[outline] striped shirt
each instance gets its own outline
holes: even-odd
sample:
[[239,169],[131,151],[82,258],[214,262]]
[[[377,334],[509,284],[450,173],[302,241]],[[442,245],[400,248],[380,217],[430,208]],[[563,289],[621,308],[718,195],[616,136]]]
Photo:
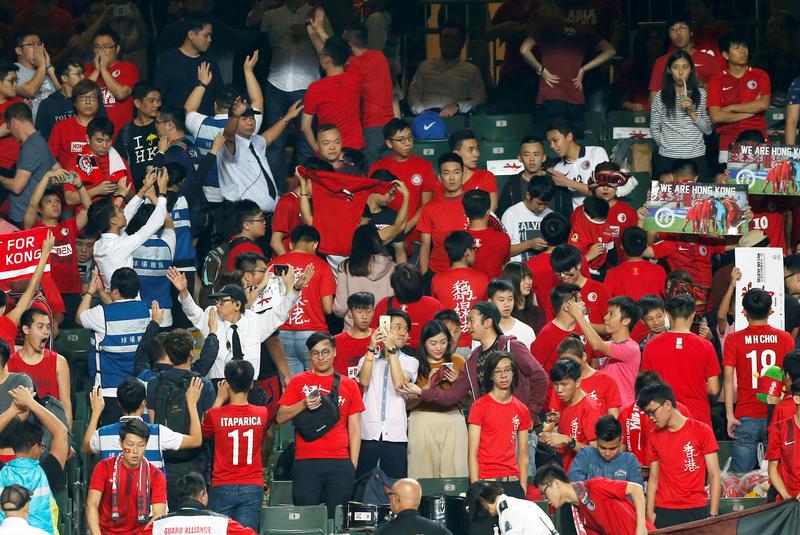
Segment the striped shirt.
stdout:
[[679,96],[675,96],[675,114],[669,115],[661,99],[661,91],[656,92],[651,104],[651,130],[652,136],[658,146],[658,151],[661,156],[678,159],[684,159],[693,158],[705,155],[706,151],[703,135],[710,135],[713,131],[713,126],[710,120],[707,109],[707,94],[705,88],[699,88],[700,94],[700,103],[697,107],[697,120],[693,120],[689,114],[680,108]]

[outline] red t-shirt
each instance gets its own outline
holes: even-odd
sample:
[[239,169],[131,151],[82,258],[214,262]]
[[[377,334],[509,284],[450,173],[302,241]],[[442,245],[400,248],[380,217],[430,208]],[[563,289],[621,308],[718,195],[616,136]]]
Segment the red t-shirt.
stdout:
[[[112,152],[117,156],[115,149],[111,148],[109,154],[102,156],[94,155],[88,145],[84,145],[73,163],[66,169],[76,172],[81,178],[82,184],[88,190],[104,182],[117,182],[125,177],[127,184],[134,184],[126,164],[120,157],[118,161],[121,165],[112,170],[110,166]],[[77,193],[77,190],[73,184],[65,183],[63,191]],[[80,204],[65,205],[65,209],[76,211],[80,208]],[[92,202],[98,202],[107,196],[101,195],[92,196]]]
[[[713,76],[720,72],[720,66],[716,57],[705,50],[695,48],[691,55],[697,77],[701,80],[704,85],[708,85]],[[653,67],[649,84],[649,91],[655,92],[661,90],[663,78],[666,67],[667,61],[672,52],[672,50],[656,59]]]
[[[246,240],[236,245],[230,250],[226,267],[228,272],[235,269],[235,261],[238,255],[247,252],[251,252],[263,256],[264,252],[255,242],[247,238]],[[231,241],[237,239],[237,237],[231,237]]]
[[[19,156],[20,142],[10,134],[0,138],[0,168],[11,169],[16,163]],[[4,114],[8,107],[15,103],[25,102],[22,98],[16,97],[10,97],[0,104],[0,125],[5,125]]]
[[725,252],[725,245],[719,245],[685,240],[678,238],[669,238],[653,243],[652,248],[655,258],[665,258],[671,271],[682,269],[688,272],[692,280],[696,284],[710,288],[712,281],[712,267],[711,262],[713,254],[720,254]]
[[[52,229],[55,241],[52,253],[50,257],[51,275],[58,286],[62,294],[81,294],[82,287],[78,269],[76,249],[76,239],[80,232],[77,226],[75,217],[58,222]],[[45,227],[40,219],[34,223],[33,228]]]
[[582,332],[577,322],[573,331],[565,331],[550,320],[541,330],[537,335],[530,348],[531,353],[548,375],[548,377],[553,364],[558,360],[559,356],[556,350],[561,341],[573,332],[579,335],[583,338]]
[[483,273],[472,268],[456,268],[445,271],[439,272],[433,277],[431,285],[431,296],[439,300],[445,309],[453,310],[458,314],[460,319],[461,336],[458,347],[470,347],[472,339],[469,330],[468,315],[475,303],[486,300],[489,278]]
[[[623,438],[627,450],[635,455],[642,466],[648,467],[646,455],[647,443],[648,437],[650,437],[655,425],[651,419],[645,415],[635,403],[621,409],[618,421],[622,424]],[[684,404],[677,402],[677,407],[680,413],[688,418],[694,417]]]
[[665,290],[666,273],[663,267],[643,259],[642,261],[624,262],[608,270],[604,279],[604,283],[611,296],[628,296],[637,301],[644,295],[650,294],[663,295]]
[[[122,100],[118,100],[108,88],[102,75],[97,80],[103,96],[103,102],[109,118],[115,127],[115,137],[125,124],[134,119],[134,109],[133,96],[131,95]],[[117,82],[132,89],[139,82],[140,77],[135,64],[120,60],[111,65],[108,69],[113,79]],[[89,63],[84,66],[85,77],[89,77],[94,71],[94,64]]]
[[[633,503],[627,499],[627,486],[629,482],[625,480],[614,480],[598,477],[593,479],[572,483],[578,497],[578,503],[574,507],[589,535],[612,533],[635,533],[637,522],[636,512]],[[646,527],[648,531],[657,529],[650,521],[646,519]]]
[[608,219],[601,223],[593,221],[585,214],[583,206],[579,206],[572,214],[572,233],[568,243],[578,248],[583,256],[587,255],[591,246],[597,243],[603,244],[604,250],[599,256],[588,262],[591,269],[598,270],[606,263],[609,251],[616,248],[620,233],[620,227],[609,223]]
[[[422,206],[422,193],[432,193],[435,186],[438,182],[432,166],[428,161],[415,155],[410,155],[406,161],[397,161],[392,155],[375,162],[369,171],[370,176],[375,170],[384,169],[389,171],[406,185],[409,191],[408,219],[411,219]],[[398,212],[402,203],[402,195],[397,194],[388,206]]]
[[[99,522],[102,534],[121,535],[128,535],[139,532],[146,525],[138,522],[137,517],[137,503],[139,491],[140,469],[129,469],[120,461],[117,476],[119,502],[118,506],[119,520],[112,520],[112,479],[115,469],[116,456],[101,460],[95,467],[91,477],[89,490],[95,490],[102,493],[99,506]],[[163,471],[148,463],[150,486],[150,504],[166,504],[166,479]]]
[[[789,494],[793,496],[800,494],[800,448],[797,441],[800,431],[794,417],[790,417],[777,422],[769,428],[768,441],[768,447],[766,455],[766,459],[770,461],[778,461],[778,471]],[[783,499],[778,495],[778,500]]]
[[408,314],[412,321],[412,327],[409,333],[409,337],[408,346],[415,348],[418,346],[421,330],[425,323],[433,319],[434,315],[439,311],[445,309],[439,300],[429,296],[424,296],[419,300],[412,303],[401,303],[394,297],[387,297],[381,300],[376,306],[371,327],[374,329],[378,326],[379,317],[384,314],[389,307],[389,300],[392,299],[392,308],[398,308]]
[[251,405],[229,405],[213,408],[208,410],[201,424],[202,433],[205,438],[214,440],[214,457],[212,479],[212,487],[231,484],[263,485],[263,465],[261,451],[263,437],[269,423],[269,413],[266,407]]
[[289,192],[281,197],[278,201],[275,208],[272,219],[272,232],[283,232],[282,242],[286,251],[290,251],[291,233],[295,228],[303,223],[300,207],[300,199],[298,194],[294,192]]
[[360,338],[355,338],[346,330],[334,336],[336,347],[336,353],[334,361],[334,369],[343,376],[356,380],[358,375],[358,361],[365,355],[370,343],[371,336]]
[[596,324],[603,323],[607,309],[610,296],[608,291],[604,284],[593,279],[587,277],[586,282],[579,292],[582,300],[586,307],[586,313],[591,323]]
[[314,264],[314,273],[309,283],[302,291],[301,298],[290,311],[289,318],[279,329],[289,331],[328,331],[322,304],[322,297],[333,296],[336,292],[336,281],[332,270],[327,262],[314,254],[299,252],[289,252],[272,260],[270,266],[276,264],[288,264],[294,269],[296,277],[300,277],[309,264]]
[[[596,439],[595,427],[598,419],[603,415],[590,396],[586,395],[577,403],[573,405],[564,404],[561,408],[561,412],[557,428],[557,432],[568,436],[583,444],[587,444]],[[577,452],[566,446],[557,449],[562,456],[564,470],[568,472]]]
[[351,55],[345,68],[347,72],[354,72],[359,75],[362,81],[361,108],[361,123],[363,128],[382,127],[394,118],[393,101],[393,85],[388,61],[382,52],[373,50],[368,50],[359,56]]
[[[713,76],[709,82],[708,86],[707,107],[722,107],[755,101],[760,96],[771,96],[771,84],[769,76],[765,71],[749,66],[741,78],[734,77],[726,69]],[[758,130],[767,138],[767,128],[764,111],[750,118],[731,123],[717,125],[716,130],[720,137],[719,148],[726,151],[742,131],[753,129]]]
[[548,320],[552,320],[555,316],[551,302],[550,295],[552,288],[559,284],[560,280],[554,273],[550,263],[550,259],[551,253],[544,251],[528,259],[526,263],[532,273],[532,291],[536,298],[538,306],[544,310]]
[[25,373],[31,376],[39,396],[43,397],[50,393],[55,399],[60,399],[57,376],[57,371],[58,353],[45,348],[43,358],[39,363],[34,365],[30,365],[24,361],[19,351],[13,352],[7,363],[7,368],[9,372],[20,373]]
[[[365,408],[359,387],[354,380],[340,375],[339,395],[340,417],[336,424],[323,437],[311,442],[306,442],[299,434],[295,433],[296,445],[296,459],[349,459],[350,455],[347,423],[349,416],[363,412]],[[287,386],[280,400],[280,405],[288,407],[300,401],[311,391],[311,387],[316,386],[322,395],[328,395],[332,391],[334,378],[333,374],[321,376],[309,370],[293,377]]]
[[765,368],[771,366],[781,367],[785,355],[795,347],[794,339],[791,334],[768,325],[756,325],[726,335],[723,347],[723,365],[734,368],[737,382],[735,417],[767,418],[767,405],[757,399],[757,379]]
[[770,427],[774,427],[774,425],[781,421],[796,415],[797,406],[794,402],[791,395],[787,395],[781,402],[776,405],[772,415],[772,419],[770,423]]
[[66,169],[72,169],[76,165],[78,156],[82,153],[83,149],[87,144],[87,127],[80,124],[75,116],[56,122],[48,139],[48,144],[53,155],[58,161],[61,166]]
[[783,211],[758,211],[754,210],[753,219],[750,221],[749,230],[762,230],[769,240],[771,247],[780,247],[787,254],[787,247],[785,229],[785,219]]
[[14,322],[6,316],[2,316],[0,319],[0,339],[1,339],[8,343],[9,347],[13,350],[18,332],[18,326],[14,324]]
[[362,92],[362,77],[350,70],[340,74],[327,76],[309,85],[304,98],[304,113],[317,116],[317,125],[331,124],[335,125],[342,135],[343,147],[363,149],[365,145],[360,117],[360,108]]
[[474,268],[486,274],[490,279],[502,276],[502,267],[509,261],[511,244],[509,235],[504,232],[486,228],[482,230],[467,230],[473,238],[476,250]]
[[468,419],[468,424],[475,425],[481,428],[479,448],[477,454],[479,470],[478,479],[486,479],[513,476],[519,476],[519,469],[516,458],[517,438],[517,432],[531,429],[532,423],[528,409],[523,402],[514,397],[507,403],[501,403],[492,398],[490,394],[486,394],[477,400],[470,408]]
[[421,233],[431,235],[431,249],[429,264],[429,269],[438,274],[449,269],[449,259],[444,248],[444,241],[451,232],[457,230],[466,230],[468,223],[461,200],[462,196],[444,199],[435,198],[424,206],[417,228]]
[[659,462],[659,478],[655,499],[655,507],[671,509],[689,509],[707,506],[708,500],[705,488],[706,476],[706,464],[704,456],[717,452],[719,448],[710,426],[697,420],[687,419],[683,427],[676,431],[655,428],[648,438],[646,454],[649,463]]
[[[464,192],[474,190],[482,190],[490,193],[498,191],[497,186],[497,180],[494,174],[487,170],[481,169],[475,169],[469,179],[463,183],[462,188]],[[444,186],[441,182],[437,180],[434,189],[434,199],[443,199],[445,194]]]
[[[600,415],[606,415],[609,408],[615,408],[620,409],[622,404],[618,388],[614,379],[607,374],[601,371],[597,371],[590,376],[580,380],[580,387],[593,402],[597,408]],[[546,410],[556,410],[560,412],[563,410],[563,405],[552,387]]]
[[720,367],[715,350],[709,341],[693,333],[664,332],[648,342],[643,353],[641,370],[655,370],[662,380],[672,386],[676,399],[685,404],[698,421],[711,425],[710,410],[707,389],[707,379],[720,375]]

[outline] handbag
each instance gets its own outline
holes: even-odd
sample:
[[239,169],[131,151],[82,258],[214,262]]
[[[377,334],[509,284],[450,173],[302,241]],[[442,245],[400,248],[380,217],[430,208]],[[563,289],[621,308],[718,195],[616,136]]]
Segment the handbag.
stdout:
[[297,433],[307,442],[317,440],[331,430],[339,419],[340,415],[338,402],[339,394],[340,374],[334,371],[333,387],[329,395],[320,394],[321,406],[315,410],[305,409],[294,418],[294,426]]

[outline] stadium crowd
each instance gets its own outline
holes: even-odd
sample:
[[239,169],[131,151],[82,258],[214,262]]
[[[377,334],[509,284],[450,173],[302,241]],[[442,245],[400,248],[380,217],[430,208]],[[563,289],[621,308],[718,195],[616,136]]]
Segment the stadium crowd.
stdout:
[[[368,1],[359,24],[351,3],[296,0],[149,2],[21,0],[0,2],[0,248],[0,507],[0,533],[55,533],[72,463],[86,463],[85,525],[90,534],[180,533],[178,526],[202,526],[206,533],[259,533],[277,426],[292,426],[295,441],[280,459],[290,463],[294,505],[326,505],[329,518],[351,501],[360,482],[377,480],[394,515],[378,533],[450,533],[416,513],[422,494],[418,479],[469,478],[469,533],[555,533],[554,523],[534,501],[546,500],[557,512],[561,533],[642,533],[719,515],[722,480],[718,440],[732,440],[732,472],[749,473],[766,461],[773,501],[800,499],[800,351],[794,349],[800,329],[800,209],[776,196],[751,196],[749,206],[691,207],[691,234],[645,232],[646,209],[632,200],[638,184],[628,164],[585,140],[587,113],[616,109],[649,113],[653,148],[646,167],[660,183],[727,183],[727,154],[733,142],[765,143],[769,137],[764,113],[774,101],[787,105],[784,144],[795,145],[800,108],[800,76],[792,81],[780,50],[756,67],[749,34],[719,25],[703,2],[692,1],[655,36],[640,28],[631,60],[611,70],[612,59],[621,53],[619,2],[505,0],[485,26],[485,39],[503,42],[506,54],[495,88],[468,58],[476,50],[457,20],[439,20],[439,53],[420,62],[407,84],[398,49],[407,2]],[[521,172],[500,179],[484,167],[481,131],[449,127],[448,119],[491,113],[531,113],[530,134],[516,141]],[[734,265],[733,249],[767,246],[783,249],[785,302],[754,286],[734,298],[742,271]],[[92,333],[86,363],[53,350],[78,331]],[[34,260],[23,266],[6,255],[17,234],[35,237]],[[415,141],[445,138],[434,162],[414,154]],[[779,394],[760,399],[758,376],[771,367]],[[789,167],[772,194],[798,192]],[[742,236],[706,236],[742,221]],[[776,311],[785,318],[783,331],[768,324]],[[747,326],[735,329],[738,301]],[[699,303],[695,289],[709,290]]]

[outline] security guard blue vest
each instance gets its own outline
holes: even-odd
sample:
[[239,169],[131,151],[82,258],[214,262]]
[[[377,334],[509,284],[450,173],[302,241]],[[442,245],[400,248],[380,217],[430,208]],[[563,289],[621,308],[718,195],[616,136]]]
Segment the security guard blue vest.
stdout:
[[150,313],[149,308],[144,302],[137,300],[130,301],[119,301],[102,305],[105,317],[105,336],[101,341],[97,342],[97,336],[93,335],[95,347],[93,358],[88,359],[90,376],[95,377],[95,386],[101,388],[101,394],[106,397],[116,397],[116,389],[125,378],[133,375],[133,369],[136,350],[150,321]]

